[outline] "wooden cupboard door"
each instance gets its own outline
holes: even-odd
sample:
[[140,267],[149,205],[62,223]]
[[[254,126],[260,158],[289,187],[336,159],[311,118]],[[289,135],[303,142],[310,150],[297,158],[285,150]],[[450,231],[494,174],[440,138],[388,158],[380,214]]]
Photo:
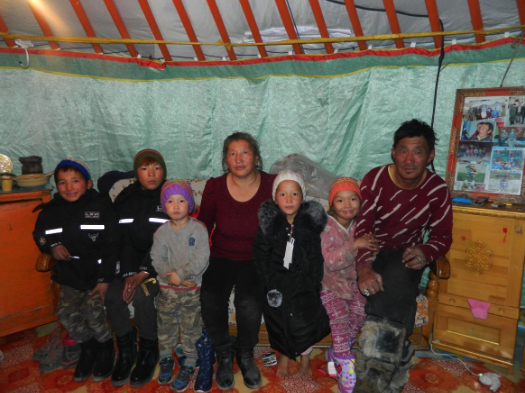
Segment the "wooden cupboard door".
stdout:
[[496,305],[519,308],[523,269],[523,260],[525,253],[525,243],[522,231],[522,226],[525,221],[513,218],[494,217],[461,213],[454,213],[453,243],[447,256],[451,265],[451,276],[449,280],[445,280],[442,289],[442,293],[480,300]]
[[461,351],[474,355],[479,355],[485,357],[491,357],[500,361],[512,363],[515,347],[515,340],[517,328],[517,320],[511,319],[489,314],[486,320],[474,319],[471,313],[470,309],[439,304],[435,318],[433,334],[433,344],[451,345],[453,352]]
[[32,213],[33,209],[42,202],[41,199],[24,201],[0,203],[0,268],[4,278],[0,286],[0,337],[30,327],[39,325],[56,319],[53,301],[53,297],[50,274],[36,271],[35,266],[36,259],[40,252],[33,240],[32,234],[38,213]]

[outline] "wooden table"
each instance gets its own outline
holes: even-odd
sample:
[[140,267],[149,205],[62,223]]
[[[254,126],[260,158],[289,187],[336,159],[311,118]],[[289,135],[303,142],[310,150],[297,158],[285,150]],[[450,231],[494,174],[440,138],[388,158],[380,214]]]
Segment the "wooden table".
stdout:
[[0,192],[0,264],[1,272],[0,295],[0,337],[57,320],[55,310],[58,293],[52,284],[49,273],[43,273],[36,271],[35,266],[36,260],[40,252],[35,243],[32,236],[38,212],[33,213],[33,209],[38,205],[51,200],[50,189],[45,188],[35,189],[23,189],[15,187],[12,192]]

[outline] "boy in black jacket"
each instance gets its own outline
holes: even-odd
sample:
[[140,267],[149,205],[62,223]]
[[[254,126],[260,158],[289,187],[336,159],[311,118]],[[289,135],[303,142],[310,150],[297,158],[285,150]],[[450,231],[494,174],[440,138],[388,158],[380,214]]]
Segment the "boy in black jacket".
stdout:
[[[118,214],[122,237],[121,241],[120,262],[117,269],[117,277],[109,286],[105,305],[114,331],[117,337],[119,353],[110,383],[114,386],[122,386],[129,381],[130,387],[139,387],[149,382],[153,376],[157,364],[159,360],[157,318],[155,299],[159,292],[159,285],[156,279],[157,274],[151,264],[150,249],[153,243],[153,234],[163,223],[169,220],[160,203],[161,189],[166,177],[166,165],[161,153],[151,149],[143,149],[136,154],[133,161],[134,172],[137,181],[120,192],[114,202],[114,206]],[[136,330],[131,324],[128,306],[133,301],[135,324],[139,331],[140,347],[137,360]]]
[[70,158],[61,161],[55,169],[54,175],[57,191],[52,201],[37,208],[42,208],[37,220],[33,234],[36,243],[42,252],[52,254],[58,262],[52,270],[52,279],[61,285],[58,313],[59,320],[73,339],[80,343],[81,353],[74,375],[74,381],[82,381],[93,375],[93,380],[102,381],[112,373],[114,358],[114,345],[103,307],[105,295],[113,274],[118,257],[120,237],[115,213],[108,199],[100,197],[97,191],[92,188],[92,181],[88,168],[83,162]]

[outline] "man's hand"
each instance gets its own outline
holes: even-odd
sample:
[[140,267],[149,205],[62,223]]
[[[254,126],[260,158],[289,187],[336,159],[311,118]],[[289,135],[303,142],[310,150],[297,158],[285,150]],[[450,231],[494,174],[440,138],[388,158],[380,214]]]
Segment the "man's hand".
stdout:
[[61,245],[54,246],[51,251],[52,255],[56,260],[59,260],[70,261],[71,259],[70,255],[68,251],[65,246]]
[[402,255],[402,261],[407,268],[418,270],[425,268],[427,264],[425,257],[422,251],[419,247],[409,247],[405,249]]
[[383,291],[383,283],[381,275],[376,272],[370,268],[362,268],[358,273],[358,286],[361,293],[365,296],[373,295],[380,291]]
[[98,292],[100,295],[103,303],[105,302],[105,298],[107,290],[109,286],[109,283],[98,283],[94,288],[94,289],[89,292],[90,297],[91,296]]
[[180,285],[185,287],[192,288],[197,286],[197,283],[193,281],[189,280],[184,280],[186,281],[182,281]]
[[123,300],[129,304],[133,299],[136,290],[143,282],[149,275],[145,272],[140,272],[132,276],[126,278],[123,291]]

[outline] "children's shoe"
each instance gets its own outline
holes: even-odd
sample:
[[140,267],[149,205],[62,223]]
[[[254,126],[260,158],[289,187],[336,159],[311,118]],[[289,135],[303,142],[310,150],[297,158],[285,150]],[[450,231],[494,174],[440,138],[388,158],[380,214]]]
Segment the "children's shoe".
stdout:
[[47,356],[47,357],[42,360],[38,368],[39,371],[46,373],[56,370],[62,367],[62,359],[63,345],[60,339],[59,342]]
[[176,377],[171,386],[171,389],[176,392],[181,392],[185,391],[188,387],[191,381],[192,377],[194,373],[194,368],[187,366],[182,366],[179,371]]
[[46,341],[44,345],[38,349],[33,353],[32,359],[39,362],[43,361],[59,344],[61,340],[61,331],[58,325],[48,336]]
[[325,354],[325,358],[327,362],[334,362],[334,346],[332,345],[326,350]]
[[334,360],[338,376],[338,384],[339,392],[344,393],[351,393],[356,385],[355,362],[355,357],[351,354],[346,356],[342,356],[334,353]]
[[164,357],[160,362],[160,368],[158,380],[159,385],[166,385],[171,383],[173,378],[174,362],[173,358],[171,357]]

